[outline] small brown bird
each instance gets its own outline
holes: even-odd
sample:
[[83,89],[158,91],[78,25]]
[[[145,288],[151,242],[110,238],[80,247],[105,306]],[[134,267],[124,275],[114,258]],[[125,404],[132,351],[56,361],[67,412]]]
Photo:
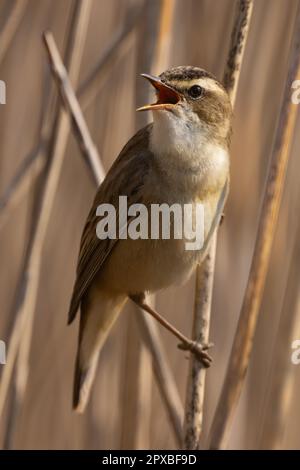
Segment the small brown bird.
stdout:
[[[186,280],[204,257],[214,230],[220,221],[228,191],[229,179],[229,147],[231,132],[232,110],[228,94],[224,88],[210,73],[194,66],[181,66],[169,70],[156,77],[144,75],[156,89],[157,101],[138,110],[153,110],[154,122],[140,130],[129,140],[112,166],[97,192],[82,235],[76,279],[69,312],[69,324],[73,321],[80,307],[79,343],[75,369],[73,407],[81,413],[86,405],[94,378],[100,350],[110,330],[126,301],[130,298],[147,310],[144,301],[144,293],[156,291]],[[204,208],[204,246],[199,250],[185,250],[185,239],[119,239],[100,240],[95,233],[99,219],[95,211],[101,203],[109,203],[118,208],[119,196],[128,196],[128,205],[139,203],[149,207],[153,204],[193,204],[202,203]],[[181,348],[196,352],[195,343],[176,333],[185,342]],[[153,314],[174,333],[174,328],[148,308],[149,312]],[[205,360],[205,353],[203,347],[200,357]]]

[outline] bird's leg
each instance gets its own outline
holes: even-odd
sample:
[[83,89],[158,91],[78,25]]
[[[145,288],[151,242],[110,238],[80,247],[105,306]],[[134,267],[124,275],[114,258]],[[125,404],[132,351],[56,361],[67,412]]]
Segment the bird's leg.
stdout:
[[147,304],[145,300],[145,294],[140,294],[136,295],[131,295],[128,297],[142,309],[151,315],[162,325],[181,341],[177,348],[192,352],[195,356],[202,364],[206,368],[210,367],[212,360],[211,356],[208,354],[207,350],[212,346],[211,344],[203,345],[199,343],[188,338],[184,335],[176,328],[165,319],[154,309]]

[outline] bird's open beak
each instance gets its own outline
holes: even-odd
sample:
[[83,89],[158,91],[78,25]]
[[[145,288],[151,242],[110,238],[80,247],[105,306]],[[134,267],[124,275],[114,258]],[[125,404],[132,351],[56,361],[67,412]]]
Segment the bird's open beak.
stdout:
[[157,77],[151,75],[145,74],[141,74],[141,76],[147,79],[153,86],[157,91],[158,99],[156,103],[145,105],[137,109],[137,111],[158,110],[169,110],[173,108],[177,104],[181,98],[179,93],[169,86],[164,83]]

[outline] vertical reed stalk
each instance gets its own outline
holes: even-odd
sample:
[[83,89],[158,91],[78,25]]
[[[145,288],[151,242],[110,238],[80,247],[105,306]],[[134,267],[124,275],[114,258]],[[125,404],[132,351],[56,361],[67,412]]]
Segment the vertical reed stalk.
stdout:
[[[150,446],[145,440],[149,435],[146,428],[150,429],[152,382],[152,353],[157,353],[153,357],[160,361],[160,354],[158,350],[153,350],[150,342],[150,350],[144,346],[149,342],[149,331],[153,336],[159,339],[157,323],[151,318],[146,318],[146,313],[134,305],[139,321],[144,341],[142,342],[133,323],[136,319],[130,319],[128,325],[127,370],[125,378],[126,404],[123,409],[122,448],[144,448]],[[141,81],[139,74],[143,72],[159,73],[167,67],[170,40],[175,1],[171,0],[154,1],[146,3],[143,18],[143,22],[139,31],[138,40],[137,65],[136,106],[149,102],[149,87]],[[162,383],[161,367],[157,368],[154,363],[154,370],[159,378],[159,384],[165,383],[161,390],[170,418],[174,428],[177,445],[180,446],[182,433],[179,423],[181,406],[173,413],[180,402],[176,390],[173,394],[174,387],[169,386],[170,374],[166,367]],[[139,113],[136,118],[136,129],[148,123],[149,115]],[[147,303],[155,304],[154,295]],[[133,333],[138,337],[133,341]]]
[[297,108],[291,101],[291,86],[293,81],[300,76],[299,62],[300,56],[300,6],[299,4],[295,24],[295,30],[293,39],[286,85],[271,159],[259,222],[252,262],[245,294],[239,320],[234,339],[224,383],[210,433],[210,447],[214,449],[220,449],[226,446],[232,421],[239,399],[249,363],[255,330],[262,299],[279,209],[288,160],[289,153],[296,122]]
[[[208,254],[202,265],[198,267],[196,274],[196,279],[193,328],[192,335],[193,339],[200,343],[208,342],[211,311],[212,295],[216,253],[217,239],[216,231],[212,240],[210,249]],[[185,448],[190,450],[198,448],[203,424],[203,409],[206,369],[191,354],[190,363],[190,369],[187,387],[185,422]],[[235,104],[236,95],[242,62],[246,44],[253,6],[252,0],[238,0],[237,5],[228,58],[223,81],[231,99],[232,105]]]

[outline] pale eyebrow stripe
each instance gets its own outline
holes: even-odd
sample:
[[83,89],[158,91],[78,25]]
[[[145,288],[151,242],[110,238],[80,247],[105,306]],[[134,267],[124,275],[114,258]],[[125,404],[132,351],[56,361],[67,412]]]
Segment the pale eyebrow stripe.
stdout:
[[[209,91],[212,91],[224,94],[224,91],[220,85],[212,79],[208,78],[199,78],[201,79],[186,80],[180,81],[180,88],[186,88],[190,87],[194,85],[198,85]],[[178,81],[171,81],[169,82],[171,86],[174,85],[174,87],[178,86]]]

